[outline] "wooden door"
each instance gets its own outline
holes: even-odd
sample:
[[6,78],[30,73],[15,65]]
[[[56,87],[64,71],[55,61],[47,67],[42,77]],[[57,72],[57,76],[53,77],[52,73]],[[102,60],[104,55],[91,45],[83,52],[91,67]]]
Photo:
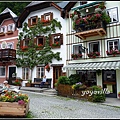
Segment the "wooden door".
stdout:
[[60,66],[54,66],[53,69],[53,89],[55,87],[55,83],[59,80],[58,79],[62,74],[62,67]]

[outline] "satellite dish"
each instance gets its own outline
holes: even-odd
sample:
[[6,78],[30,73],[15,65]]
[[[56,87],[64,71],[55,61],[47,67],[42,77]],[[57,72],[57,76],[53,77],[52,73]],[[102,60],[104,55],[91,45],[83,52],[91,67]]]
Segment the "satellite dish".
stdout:
[[7,44],[6,41],[3,41],[1,45],[2,50],[3,49],[7,48]]

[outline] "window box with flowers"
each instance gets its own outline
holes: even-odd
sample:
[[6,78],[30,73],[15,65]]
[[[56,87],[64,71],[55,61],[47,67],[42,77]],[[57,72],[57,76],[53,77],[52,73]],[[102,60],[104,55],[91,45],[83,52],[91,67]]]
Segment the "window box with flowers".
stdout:
[[23,46],[21,49],[24,51],[28,49],[28,46]]
[[38,44],[37,50],[38,49],[39,50],[43,49],[44,46],[42,44]]
[[29,104],[30,100],[27,94],[12,92],[14,91],[11,91],[7,92],[5,94],[1,95],[0,100],[0,115],[9,116],[16,116],[23,117],[24,115],[24,118],[27,114],[29,110]]
[[71,54],[71,59],[72,57],[75,61],[76,60],[80,58],[82,58],[82,54]]
[[54,42],[56,43],[51,44],[51,47],[54,48],[60,48],[60,43],[58,42]]
[[48,71],[50,71],[50,67],[48,63],[45,67],[46,71],[50,72]]
[[112,56],[120,55],[120,50],[114,49],[116,50],[106,51],[106,54],[109,56],[113,55]]
[[100,53],[98,52],[89,52],[91,53],[87,54],[89,58],[95,58],[100,56]]

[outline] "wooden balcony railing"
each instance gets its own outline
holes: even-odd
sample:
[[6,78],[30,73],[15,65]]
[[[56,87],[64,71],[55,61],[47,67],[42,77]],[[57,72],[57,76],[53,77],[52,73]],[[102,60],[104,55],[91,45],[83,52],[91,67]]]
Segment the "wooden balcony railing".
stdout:
[[76,36],[84,40],[88,37],[95,36],[100,35],[98,36],[102,36],[106,35],[106,26],[105,22],[101,21],[96,21],[96,24],[92,24],[92,22],[88,24],[84,24],[76,25],[75,28],[76,31],[75,36]]
[[0,61],[5,61],[3,60],[7,61],[16,59],[16,50],[14,49],[0,49]]

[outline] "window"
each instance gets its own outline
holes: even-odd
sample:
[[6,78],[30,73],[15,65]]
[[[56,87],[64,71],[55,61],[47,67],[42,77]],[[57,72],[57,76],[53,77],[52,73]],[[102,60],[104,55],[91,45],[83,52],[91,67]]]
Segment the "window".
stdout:
[[7,43],[7,48],[13,49],[13,43]]
[[58,45],[59,46],[63,44],[63,34],[59,33],[57,34],[53,34],[51,35],[50,44],[52,45],[56,45],[54,46]]
[[6,26],[2,26],[0,29],[0,33],[6,33],[6,29],[7,27]]
[[49,12],[50,13],[46,13],[43,15],[41,15],[41,20],[48,20],[49,21],[53,19],[53,13]]
[[39,44],[44,45],[44,37],[40,36],[41,37],[37,37],[37,45],[41,45]]
[[81,45],[82,47],[81,43],[80,45],[73,45],[73,54],[82,54]]
[[28,46],[29,42],[29,40],[24,40],[24,42],[23,46]]
[[108,51],[115,50],[119,50],[120,49],[119,46],[119,40],[118,39],[116,40],[112,40],[108,41]]
[[5,76],[5,67],[0,67],[0,76]]
[[89,43],[89,52],[99,52],[100,51],[99,48],[99,42],[91,42],[93,43]]
[[111,19],[111,23],[120,21],[118,19],[118,7],[114,7],[116,8],[107,9],[107,12]]
[[29,68],[22,68],[22,78],[26,80],[30,79],[29,78]]
[[8,27],[8,31],[14,31],[15,29],[15,24],[9,24]]
[[37,75],[37,78],[42,78],[43,77],[45,73],[44,74],[45,68],[41,66],[42,67],[37,67],[37,73],[36,71]]
[[32,27],[32,26],[37,24],[38,22],[38,16],[34,16],[28,19],[28,27]]

